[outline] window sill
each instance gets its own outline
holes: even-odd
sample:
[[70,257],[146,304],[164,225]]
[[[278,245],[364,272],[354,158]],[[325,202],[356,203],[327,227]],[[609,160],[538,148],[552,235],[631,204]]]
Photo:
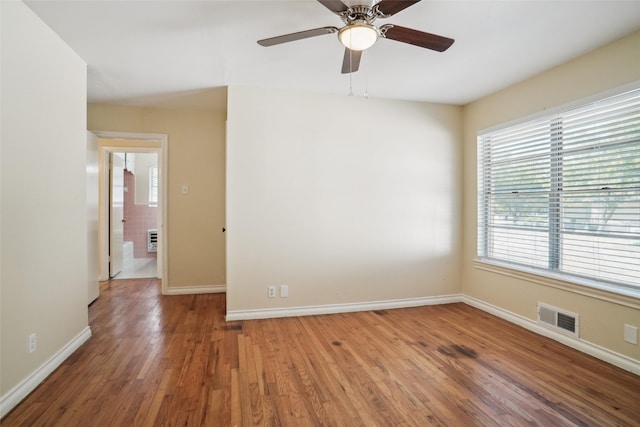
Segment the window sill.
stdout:
[[570,279],[565,276],[552,273],[542,273],[536,270],[504,263],[482,259],[473,259],[475,269],[486,271],[531,282],[537,284],[567,291],[637,309],[640,309],[640,289],[636,290],[620,286],[575,278]]

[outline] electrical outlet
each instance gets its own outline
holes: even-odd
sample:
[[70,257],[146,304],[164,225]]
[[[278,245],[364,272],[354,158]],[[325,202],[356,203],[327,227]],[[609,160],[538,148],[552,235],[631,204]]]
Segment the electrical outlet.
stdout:
[[28,353],[32,353],[35,352],[36,348],[36,334],[34,333],[28,336]]
[[624,340],[629,343],[637,345],[638,343],[638,328],[634,326],[626,324],[624,326]]
[[275,298],[276,296],[276,287],[274,286],[269,286],[268,289],[268,297],[271,298]]
[[280,297],[288,297],[288,285],[281,285],[280,288]]

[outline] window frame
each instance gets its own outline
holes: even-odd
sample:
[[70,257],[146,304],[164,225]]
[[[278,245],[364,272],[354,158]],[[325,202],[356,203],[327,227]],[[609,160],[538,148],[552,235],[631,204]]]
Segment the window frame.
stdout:
[[[489,220],[486,207],[492,196],[486,189],[487,181],[483,169],[484,165],[480,151],[480,138],[496,132],[528,123],[545,119],[552,123],[551,129],[557,128],[555,121],[560,120],[562,113],[581,108],[613,96],[621,95],[629,91],[640,90],[640,80],[624,86],[532,115],[485,129],[477,131],[478,156],[476,160],[478,181],[476,185],[478,193],[476,204],[478,210],[476,216],[476,256],[473,266],[478,269],[515,277],[545,285],[562,288],[589,295],[602,297],[602,292],[615,294],[623,299],[630,297],[633,301],[633,306],[637,306],[637,299],[640,299],[640,284],[636,285],[606,280],[599,277],[585,277],[574,273],[552,270],[551,265],[559,265],[560,259],[555,255],[561,255],[562,250],[552,251],[553,241],[559,249],[562,221],[559,210],[554,212],[550,209],[546,216],[549,220],[548,233],[549,263],[547,267],[540,267],[489,257],[489,241],[487,234],[481,239],[481,233],[490,233]],[[554,186],[561,189],[562,182],[554,181],[553,159],[548,169],[550,177],[550,186],[549,197],[555,197],[559,194],[554,190]],[[550,132],[550,148],[554,143],[554,135]],[[552,215],[557,221],[551,221]]]
[[158,166],[150,166],[148,175],[149,179],[149,184],[148,207],[157,207],[159,200],[159,170]]

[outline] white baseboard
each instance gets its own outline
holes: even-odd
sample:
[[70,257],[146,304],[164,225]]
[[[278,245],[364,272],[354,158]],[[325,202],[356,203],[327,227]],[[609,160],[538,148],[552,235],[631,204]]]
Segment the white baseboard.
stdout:
[[168,287],[164,293],[166,295],[179,295],[196,294],[217,293],[221,293],[226,292],[226,285],[210,285],[206,286],[202,286],[180,287]]
[[85,342],[91,337],[91,328],[88,326],[57,352],[48,360],[25,379],[10,390],[0,398],[0,418],[4,417],[13,408],[38,386],[75,351]]
[[585,340],[560,333],[547,328],[530,319],[495,306],[469,296],[464,295],[462,299],[464,303],[523,327],[538,334],[549,338],[601,360],[631,372],[640,376],[640,361],[631,358],[600,346]]
[[379,310],[386,309],[404,308],[462,302],[463,295],[459,294],[439,296],[401,299],[360,303],[333,304],[283,308],[227,311],[226,320],[229,321],[272,318],[289,317],[312,315],[333,314],[351,312]]

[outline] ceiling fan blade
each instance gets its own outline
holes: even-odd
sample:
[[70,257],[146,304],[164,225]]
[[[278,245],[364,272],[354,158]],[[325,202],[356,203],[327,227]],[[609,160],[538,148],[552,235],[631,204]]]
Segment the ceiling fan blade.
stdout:
[[327,8],[333,12],[338,14],[347,10],[348,8],[342,1],[338,0],[318,0],[318,2],[322,4]]
[[288,34],[274,37],[260,40],[256,43],[266,47],[294,41],[313,37],[337,32],[338,28],[329,26],[298,32]]
[[358,71],[361,57],[363,51],[357,51],[346,48],[345,49],[341,73],[346,74]]
[[454,43],[454,39],[449,38],[408,28],[390,24],[380,27],[380,30],[385,38],[390,39],[441,52],[445,51]]
[[382,0],[376,4],[377,8],[384,16],[389,17],[405,9],[414,4],[419,2],[421,0]]

